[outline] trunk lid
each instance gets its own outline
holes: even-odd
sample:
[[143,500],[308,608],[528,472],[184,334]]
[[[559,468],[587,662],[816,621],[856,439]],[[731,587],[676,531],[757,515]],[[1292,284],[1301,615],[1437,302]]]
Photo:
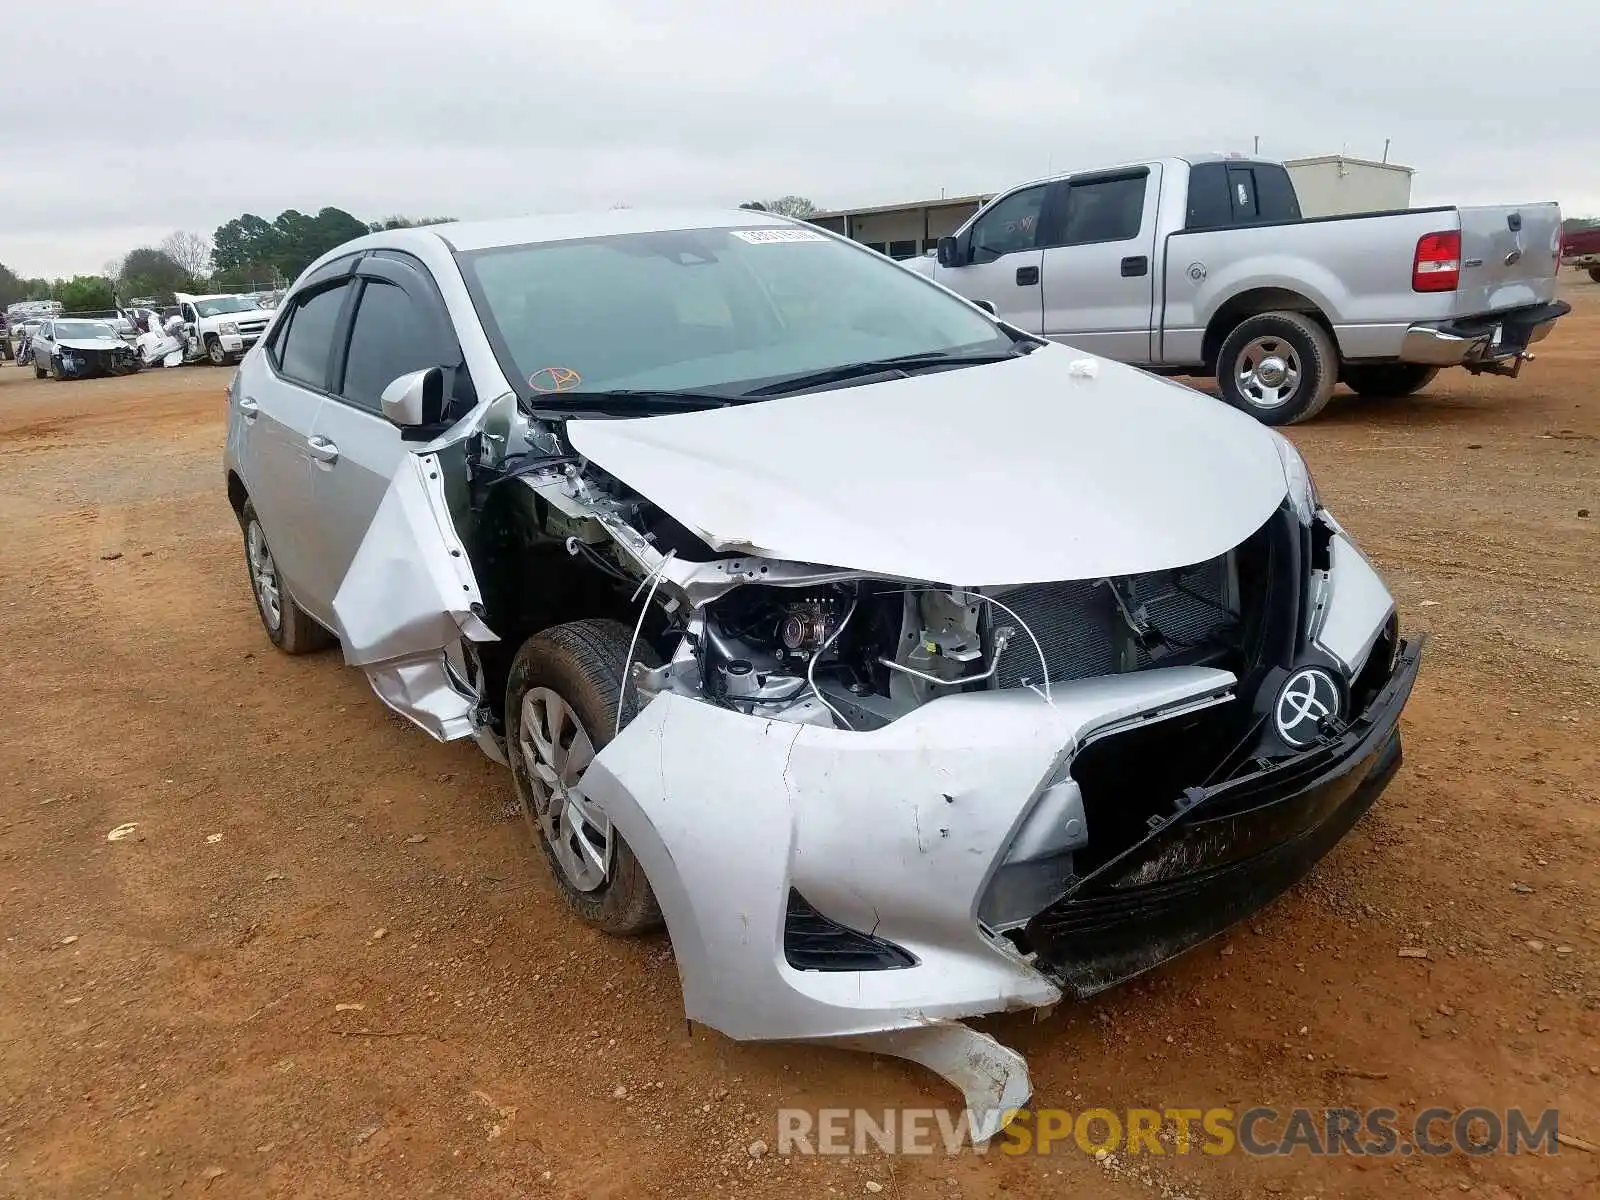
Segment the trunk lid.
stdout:
[[1548,302],[1555,298],[1561,231],[1560,205],[1551,203],[1463,207],[1458,210],[1461,224],[1461,273],[1456,299],[1458,316],[1472,316]]

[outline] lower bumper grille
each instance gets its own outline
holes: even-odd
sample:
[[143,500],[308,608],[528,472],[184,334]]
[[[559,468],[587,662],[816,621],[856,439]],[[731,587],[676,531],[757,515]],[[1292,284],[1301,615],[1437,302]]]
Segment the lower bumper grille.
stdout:
[[1420,662],[1420,643],[1404,650],[1392,678],[1338,744],[1315,749],[1263,771],[1208,789],[1195,789],[1190,807],[1032,919],[1025,931],[1043,966],[1073,995],[1087,997],[1162,963],[1235,923],[1288,889],[1333,847],[1376,800],[1401,764],[1398,717],[1411,691]]

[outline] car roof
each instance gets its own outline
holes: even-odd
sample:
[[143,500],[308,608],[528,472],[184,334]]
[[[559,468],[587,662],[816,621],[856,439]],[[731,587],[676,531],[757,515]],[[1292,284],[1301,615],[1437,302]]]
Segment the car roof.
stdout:
[[702,208],[678,209],[626,209],[543,215],[497,220],[453,223],[389,233],[433,234],[457,252],[613,235],[689,229],[738,227],[747,228],[783,226],[797,223],[778,215],[758,210]]

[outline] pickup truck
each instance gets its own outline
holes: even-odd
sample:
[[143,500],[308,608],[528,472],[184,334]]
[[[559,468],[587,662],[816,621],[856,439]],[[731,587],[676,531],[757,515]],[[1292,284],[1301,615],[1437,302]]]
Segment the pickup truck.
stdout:
[[1600,284],[1600,226],[1565,233],[1562,250],[1562,264],[1587,271],[1591,279]]
[[1424,387],[1443,366],[1513,376],[1570,306],[1555,299],[1562,219],[1557,204],[1427,208],[1304,219],[1286,168],[1277,162],[1213,154],[1155,160],[1026,183],[999,194],[954,235],[939,239],[936,255],[905,264],[1027,331],[1164,374],[1213,375],[1226,400],[1271,426],[1312,418],[1326,405],[1338,381],[1363,395],[1404,395]]
[[259,340],[273,314],[260,306],[253,295],[192,295],[178,292],[175,296],[183,321],[185,340],[189,348],[186,358],[206,357],[213,365],[225,365],[239,361],[247,350]]

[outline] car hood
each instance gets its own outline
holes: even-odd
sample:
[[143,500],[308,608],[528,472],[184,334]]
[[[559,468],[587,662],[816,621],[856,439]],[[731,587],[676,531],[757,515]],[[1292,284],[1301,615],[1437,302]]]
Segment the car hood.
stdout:
[[86,352],[93,351],[113,350],[126,347],[128,343],[119,338],[111,337],[94,337],[92,338],[66,338],[54,343],[60,347],[66,349],[77,350]]
[[1013,360],[712,410],[639,419],[568,421],[566,434],[577,451],[636,490],[721,553],[743,553],[961,586],[991,586],[1135,574],[1202,562],[1232,549],[1263,524],[1286,497],[1284,470],[1271,431],[1215,399],[1131,368],[1052,344]]

